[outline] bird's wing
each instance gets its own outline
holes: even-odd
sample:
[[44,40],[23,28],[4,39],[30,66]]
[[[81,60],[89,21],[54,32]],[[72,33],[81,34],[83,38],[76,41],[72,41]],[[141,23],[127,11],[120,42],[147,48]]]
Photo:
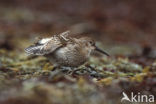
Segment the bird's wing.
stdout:
[[[26,53],[34,55],[43,55],[48,54],[54,52],[54,51],[64,45],[59,41],[58,37],[54,37],[56,36],[52,37],[49,41],[49,39],[44,40],[40,40],[42,41],[40,42],[44,44],[38,44],[32,45],[25,49]],[[43,42],[44,41],[46,42]]]
[[43,55],[48,54],[53,52],[57,49],[61,47],[66,45],[67,43],[67,42],[71,41],[70,37],[69,36],[69,32],[71,31],[66,31],[58,35],[54,35],[53,37],[49,38],[45,38],[38,41],[33,45],[32,45],[29,47],[25,49],[26,53],[34,55]]
[[45,44],[44,45],[42,50],[46,51],[43,53],[48,54],[54,52],[55,50],[63,46],[64,44],[57,38],[59,37],[55,37],[49,41]]
[[59,33],[60,37],[61,37],[65,40],[69,40],[67,39],[69,36],[70,31],[66,31],[64,32],[60,34]]

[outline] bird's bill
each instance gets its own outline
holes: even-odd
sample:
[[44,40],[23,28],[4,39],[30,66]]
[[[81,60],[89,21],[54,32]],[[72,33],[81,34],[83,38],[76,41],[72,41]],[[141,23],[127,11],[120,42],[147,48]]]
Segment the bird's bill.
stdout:
[[109,54],[102,50],[97,47],[95,47],[95,50],[107,56],[111,56]]

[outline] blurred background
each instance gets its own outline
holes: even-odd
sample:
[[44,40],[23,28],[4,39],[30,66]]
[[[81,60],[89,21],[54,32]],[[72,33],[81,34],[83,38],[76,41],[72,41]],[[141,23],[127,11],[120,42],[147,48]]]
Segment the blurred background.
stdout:
[[67,30],[71,30],[75,34],[79,33],[80,34],[84,33],[88,34],[97,39],[103,42],[116,44],[118,43],[131,44],[135,45],[138,44],[141,46],[147,45],[154,46],[155,42],[156,26],[156,5],[155,7],[156,1],[154,0],[120,0],[114,1],[116,0],[80,0],[76,1],[70,0],[15,0],[0,0],[0,29],[1,35],[7,35],[21,37],[30,37],[34,35],[57,34]]
[[[152,94],[156,96],[156,45],[156,0],[0,0],[0,104],[53,104],[64,104],[62,103],[71,104],[105,104],[120,104],[123,91],[130,94],[132,91],[137,93],[140,92],[144,94]],[[51,78],[51,70],[53,70],[53,66],[48,61],[48,60],[42,57],[27,57],[23,49],[35,42],[34,41],[35,37],[45,37],[64,32],[69,29],[73,35],[89,36],[95,39],[100,47],[110,54],[114,58],[102,57],[97,57],[93,56],[89,61],[89,63],[93,68],[86,66],[84,67],[91,70],[82,75],[81,74],[82,69],[77,76],[58,75],[56,78]]]

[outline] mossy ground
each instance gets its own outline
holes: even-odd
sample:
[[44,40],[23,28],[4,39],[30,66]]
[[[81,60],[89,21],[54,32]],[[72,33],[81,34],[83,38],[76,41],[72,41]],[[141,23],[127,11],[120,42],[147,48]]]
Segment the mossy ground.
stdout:
[[1,103],[8,104],[12,101],[12,104],[25,104],[27,103],[32,104],[36,103],[37,104],[52,104],[50,103],[59,104],[64,104],[62,103],[71,104],[103,104],[107,104],[111,101],[120,103],[120,99],[122,96],[122,91],[129,93],[131,91],[135,92],[139,92],[149,94],[155,94],[155,84],[156,72],[155,70],[156,66],[156,62],[152,59],[147,59],[151,61],[151,64],[147,65],[143,65],[134,62],[144,57],[142,56],[138,57],[135,61],[130,57],[120,57],[122,56],[115,57],[113,56],[111,57],[92,55],[89,60],[86,64],[81,66],[71,74],[72,73],[62,72],[56,73],[56,71],[60,69],[53,70],[53,66],[46,58],[38,56],[33,57],[27,56],[23,49],[19,50],[22,46],[23,48],[27,45],[27,41],[23,40],[18,46],[18,41],[14,43],[16,49],[12,50],[0,49],[0,56],[1,54],[0,63],[1,61],[0,68],[0,95]]

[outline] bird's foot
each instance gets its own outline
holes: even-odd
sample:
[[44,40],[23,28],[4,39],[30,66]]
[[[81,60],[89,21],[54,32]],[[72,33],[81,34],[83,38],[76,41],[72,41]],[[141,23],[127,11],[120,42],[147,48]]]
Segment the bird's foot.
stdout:
[[72,74],[72,73],[74,69],[75,68],[69,67],[61,67],[62,72],[68,74]]

